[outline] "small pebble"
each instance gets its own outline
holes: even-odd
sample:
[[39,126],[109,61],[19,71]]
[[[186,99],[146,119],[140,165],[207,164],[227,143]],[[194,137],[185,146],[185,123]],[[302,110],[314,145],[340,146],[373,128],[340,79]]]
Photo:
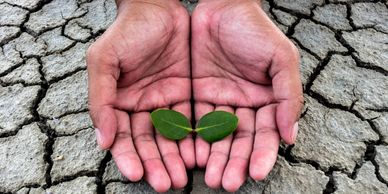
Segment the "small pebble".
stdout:
[[64,159],[64,156],[62,155],[58,156],[57,157],[52,160],[54,161],[60,161]]
[[54,123],[57,125],[60,123],[59,119],[55,117],[52,118]]

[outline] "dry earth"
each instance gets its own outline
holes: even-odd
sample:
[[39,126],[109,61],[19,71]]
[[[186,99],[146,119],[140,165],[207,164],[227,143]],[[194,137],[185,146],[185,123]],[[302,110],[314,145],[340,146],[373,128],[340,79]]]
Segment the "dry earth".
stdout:
[[[85,60],[85,50],[109,25],[114,19],[116,12],[113,0],[0,0],[0,193],[36,194],[45,193],[153,193],[150,187],[146,182],[132,183],[120,175],[108,152],[98,151],[91,122],[87,112],[87,78]],[[265,0],[262,5],[273,20],[287,36],[291,38],[300,49],[301,57],[301,69],[305,98],[305,108],[300,123],[300,132],[295,146],[281,145],[277,164],[267,179],[258,183],[249,179],[237,193],[325,193],[379,193],[388,194],[388,0]],[[200,170],[189,171],[190,180],[188,185],[183,191],[171,191],[171,193],[224,193],[224,190],[209,190],[204,183],[204,172]],[[190,10],[196,5],[185,1]]]

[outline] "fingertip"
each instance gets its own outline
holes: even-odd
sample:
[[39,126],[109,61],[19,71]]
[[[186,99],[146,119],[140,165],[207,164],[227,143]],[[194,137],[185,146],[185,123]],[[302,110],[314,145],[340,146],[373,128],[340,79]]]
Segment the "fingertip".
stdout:
[[251,166],[249,172],[251,178],[257,181],[261,181],[265,179],[267,176],[269,172],[266,170],[262,170],[264,169],[256,166]]
[[258,168],[256,169],[254,169],[250,170],[250,177],[256,181],[261,181],[265,179],[268,174],[268,173],[264,171],[260,171],[260,169]]
[[[121,154],[117,156],[118,157],[113,156],[117,167],[122,174],[124,176],[131,181],[134,182],[141,180],[144,174],[144,170],[139,157],[137,155],[133,154],[129,155],[130,154]],[[115,149],[113,146],[112,151],[112,155],[113,154],[115,153],[113,149]]]
[[238,190],[245,181],[247,176],[247,172],[248,162],[246,159],[238,158],[231,158],[228,163],[222,178],[222,185],[225,190],[229,192],[234,192]]
[[101,135],[100,129],[96,128],[95,129],[95,134],[97,143],[100,149],[104,150],[104,144],[103,137]]
[[292,126],[287,128],[287,129],[280,130],[280,135],[283,140],[286,144],[291,145],[295,143],[297,136],[299,128],[298,123],[299,122],[295,122]]
[[109,107],[101,107],[99,108],[92,108],[92,110],[90,110],[90,115],[94,125],[95,129],[96,139],[100,149],[104,150],[109,149],[112,145],[113,144],[117,129],[118,123],[117,114],[114,109],[113,109]]
[[[260,181],[265,179],[271,170],[275,162],[270,159],[266,158],[262,158],[261,154],[257,153],[253,153],[252,156],[249,168],[249,173],[251,178],[257,181]],[[252,159],[254,158],[259,158],[257,159]]]
[[106,150],[110,148],[113,143],[113,140],[111,143],[108,139],[107,141],[106,138],[101,134],[101,130],[97,128],[95,128],[95,133],[97,142],[99,149],[104,150]]
[[209,158],[208,154],[207,155],[203,154],[200,153],[207,153],[209,152],[207,150],[206,152],[200,151],[195,152],[197,153],[196,156],[196,162],[198,167],[201,168],[205,168],[207,164],[208,160],[208,156]]
[[193,169],[194,169],[195,165],[196,165],[195,158],[191,159],[188,159],[184,161],[186,168],[190,170]]
[[228,192],[233,192],[237,191],[240,187],[242,185],[243,181],[237,180],[236,179],[234,176],[234,175],[228,173],[223,176],[222,183],[222,187]]
[[218,169],[212,169],[211,167],[207,167],[205,174],[205,182],[208,187],[214,189],[219,189],[221,186],[220,181],[217,180],[214,175],[217,173],[214,171]]
[[282,102],[277,106],[276,111],[276,123],[279,130],[280,135],[284,142],[288,144],[294,144],[298,130],[298,121],[300,114],[300,108],[296,106],[300,104],[298,103]]
[[132,171],[128,172],[122,172],[125,177],[132,182],[137,182],[141,180],[143,178],[144,172],[143,168],[141,167],[142,168],[133,169]]
[[171,188],[172,182],[171,184],[171,179],[167,172],[166,167],[165,169],[164,165],[160,159],[151,159],[144,162],[143,162],[145,170],[145,177],[147,181],[153,189],[157,192],[162,193],[167,191]]
[[[134,161],[130,159],[127,160],[127,164],[124,166],[123,166],[120,168],[124,176],[128,178],[130,181],[135,182],[140,181],[144,175],[144,170],[139,158],[138,160],[138,158]],[[125,162],[124,160],[123,162]]]
[[187,184],[188,182],[188,178],[186,174],[184,176],[180,177],[177,178],[177,176],[172,184],[172,188],[175,189],[180,189],[184,188]]
[[299,128],[299,126],[298,122],[295,122],[295,123],[292,130],[291,137],[292,144],[294,144],[296,140]]
[[160,193],[164,193],[168,191],[171,187],[171,180],[169,179],[164,179],[166,180],[161,180],[157,182],[152,185],[151,185],[154,189],[156,192]]
[[265,174],[261,173],[263,174],[257,173],[259,174],[250,174],[251,178],[256,181],[261,181],[265,180],[265,179],[267,175],[268,174]]
[[208,158],[197,156],[196,159],[197,166],[200,168],[205,168],[208,160]]
[[212,189],[220,189],[220,185],[217,183],[213,181],[205,179],[205,182],[208,187]]
[[141,180],[144,174],[144,172],[143,168],[141,168],[137,170],[132,172],[132,173],[127,176],[126,176],[129,180],[133,182],[137,182]]
[[222,184],[223,188],[228,192],[235,192],[239,189],[241,185],[238,183],[237,183],[232,179],[223,179]]

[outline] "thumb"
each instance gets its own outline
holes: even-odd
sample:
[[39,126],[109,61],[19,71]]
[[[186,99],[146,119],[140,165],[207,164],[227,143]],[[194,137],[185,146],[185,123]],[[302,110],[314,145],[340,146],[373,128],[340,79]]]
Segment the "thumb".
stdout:
[[276,109],[276,120],[277,126],[279,130],[280,135],[284,141],[288,144],[294,144],[297,135],[298,129],[298,121],[303,104],[303,94],[301,81],[299,73],[299,55],[297,50],[295,46],[290,43],[288,49],[284,50],[284,52],[277,52],[274,56],[271,66],[270,70],[270,74],[272,78],[272,83],[274,92],[275,100],[277,101],[278,105]]
[[100,148],[103,149],[109,149],[112,145],[114,141],[115,136],[117,129],[117,120],[114,109],[110,107],[106,106],[98,107],[93,107],[91,104],[89,107],[89,112],[91,116],[95,130],[97,142]]
[[113,143],[117,129],[117,120],[113,105],[114,100],[116,99],[117,85],[117,80],[120,73],[118,59],[115,58],[113,54],[109,54],[109,51],[102,51],[95,42],[88,50],[87,59],[88,80],[89,90],[89,110],[91,118],[96,129],[96,135],[97,141],[101,149],[109,149]]

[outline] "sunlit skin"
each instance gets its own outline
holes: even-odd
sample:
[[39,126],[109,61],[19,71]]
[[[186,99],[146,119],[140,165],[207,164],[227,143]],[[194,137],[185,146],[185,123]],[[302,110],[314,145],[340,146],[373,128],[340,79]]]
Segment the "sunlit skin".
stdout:
[[[195,166],[206,167],[205,182],[211,188],[223,187],[228,191],[236,191],[242,184],[248,175],[257,180],[263,179],[275,164],[280,138],[290,144],[294,143],[297,131],[296,122],[299,116],[303,99],[298,69],[299,60],[297,50],[291,43],[267,17],[257,2],[252,0],[201,0],[191,17],[178,0],[118,0],[118,15],[115,21],[99,39],[89,48],[87,59],[89,78],[89,110],[96,130],[97,142],[102,149],[110,149],[114,160],[122,174],[132,181],[137,181],[143,178],[158,192],[164,192],[171,188],[183,188],[188,182],[186,170]],[[169,140],[160,135],[153,129],[149,112],[158,108],[170,108],[180,112],[191,118],[190,97],[194,95],[196,119],[213,110],[223,110],[236,113],[240,121],[236,133],[216,143],[208,144],[200,138],[193,139],[191,135],[178,142]]]
[[258,2],[253,0],[201,0],[194,12],[191,19],[192,33],[191,47],[193,84],[195,107],[195,118],[200,118],[203,114],[215,110],[226,110],[234,113],[239,117],[240,121],[237,131],[223,140],[210,145],[199,137],[195,139],[196,157],[196,162],[199,167],[206,167],[205,182],[210,188],[223,188],[231,192],[235,191],[243,184],[248,174],[255,180],[262,180],[267,176],[276,161],[280,138],[289,144],[294,144],[297,130],[297,122],[303,102],[302,91],[298,68],[299,60],[297,49],[289,40],[270,20],[264,12]]

